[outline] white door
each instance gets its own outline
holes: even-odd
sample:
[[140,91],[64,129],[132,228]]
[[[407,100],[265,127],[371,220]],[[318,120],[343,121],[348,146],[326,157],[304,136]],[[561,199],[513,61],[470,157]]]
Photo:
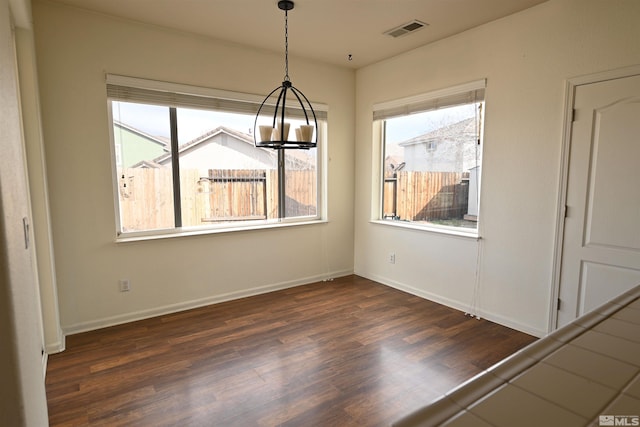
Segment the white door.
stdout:
[[560,267],[558,328],[640,283],[640,75],[626,77],[577,86],[574,93],[574,118],[571,135],[566,198],[567,207]]
[[14,35],[12,27],[12,17],[6,1],[0,1],[0,307],[0,334],[2,341],[0,372],[1,381],[0,418],[7,425],[47,425],[47,406],[43,366],[44,345],[42,331],[42,321],[35,262],[29,239],[32,235],[27,226],[30,215],[28,186],[24,151]]

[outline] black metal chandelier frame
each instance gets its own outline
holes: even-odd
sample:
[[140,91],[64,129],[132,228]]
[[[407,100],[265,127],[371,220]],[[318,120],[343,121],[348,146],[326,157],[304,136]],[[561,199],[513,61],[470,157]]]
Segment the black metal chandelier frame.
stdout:
[[[288,11],[294,9],[294,2],[290,0],[279,0],[278,8],[285,11],[285,74],[283,83],[268,94],[259,107],[254,124],[254,143],[256,147],[264,147],[276,149],[309,149],[317,146],[318,130],[316,115],[310,102],[302,92],[293,86],[289,76],[288,57]],[[301,111],[306,123],[307,129],[296,129],[294,133],[296,140],[289,140],[289,126],[285,120],[288,116],[287,109],[292,107],[287,105],[287,99],[288,91],[295,96],[298,106],[292,108]],[[270,126],[258,126],[262,110],[267,110],[266,106],[273,106],[274,111]],[[275,98],[274,94],[279,91],[275,104],[268,101]]]

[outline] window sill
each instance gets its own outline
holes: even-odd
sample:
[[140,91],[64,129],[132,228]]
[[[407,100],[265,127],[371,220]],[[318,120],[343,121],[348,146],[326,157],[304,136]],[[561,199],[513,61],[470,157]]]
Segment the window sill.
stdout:
[[166,239],[228,233],[250,231],[255,231],[269,229],[274,229],[286,227],[301,226],[328,223],[326,219],[313,218],[313,219],[298,220],[280,221],[276,220],[267,222],[263,221],[248,224],[233,226],[219,226],[197,227],[158,230],[143,232],[122,233],[116,237],[115,243],[122,243]]
[[383,220],[371,220],[370,223],[393,227],[408,229],[457,237],[470,238],[470,239],[479,240],[481,239],[477,230],[467,229],[456,227],[452,227],[436,225],[417,224],[405,221]]

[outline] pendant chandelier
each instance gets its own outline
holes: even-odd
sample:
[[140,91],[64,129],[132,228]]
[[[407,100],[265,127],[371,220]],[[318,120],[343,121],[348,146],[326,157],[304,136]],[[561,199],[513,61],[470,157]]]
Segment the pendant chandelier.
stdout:
[[[254,143],[256,147],[266,147],[276,149],[309,149],[317,146],[317,122],[315,113],[307,97],[300,91],[294,87],[289,77],[288,62],[288,11],[294,9],[294,2],[290,0],[279,0],[278,8],[285,11],[285,72],[284,81],[267,96],[259,107],[254,124]],[[292,120],[302,124],[291,130]]]

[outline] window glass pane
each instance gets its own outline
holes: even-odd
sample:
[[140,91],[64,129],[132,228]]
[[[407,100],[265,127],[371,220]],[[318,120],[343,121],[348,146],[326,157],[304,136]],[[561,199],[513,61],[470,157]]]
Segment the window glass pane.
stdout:
[[483,102],[477,102],[384,120],[384,173],[382,217],[386,219],[477,229],[481,152],[480,139],[482,120]]
[[[227,226],[249,221],[260,221],[293,218],[317,217],[318,204],[317,149],[303,150],[277,150],[255,147],[253,134],[256,115],[248,112],[223,112],[200,107],[188,108],[163,106],[151,103],[120,101],[111,98],[110,103],[113,132],[113,159],[117,175],[117,189],[119,209],[119,233],[139,232],[186,227]],[[312,139],[317,129],[302,128],[303,119],[285,120],[290,126],[289,140]],[[174,125],[177,133],[172,135]]]
[[[114,150],[118,183],[118,193],[120,216],[120,232],[128,232],[170,228],[174,227],[174,218],[170,145],[169,107],[113,101],[112,106]],[[158,160],[168,156],[170,161],[163,163]]]
[[277,151],[255,147],[252,133],[255,116],[245,114],[214,112],[216,111],[177,108],[182,216],[183,226],[187,227],[253,220],[262,220],[277,217],[277,210],[273,210],[274,197],[272,192],[277,190],[276,175],[277,163]]
[[308,150],[285,150],[286,172],[285,192],[286,198],[286,217],[293,217],[316,216],[317,212],[317,148],[313,148]]

